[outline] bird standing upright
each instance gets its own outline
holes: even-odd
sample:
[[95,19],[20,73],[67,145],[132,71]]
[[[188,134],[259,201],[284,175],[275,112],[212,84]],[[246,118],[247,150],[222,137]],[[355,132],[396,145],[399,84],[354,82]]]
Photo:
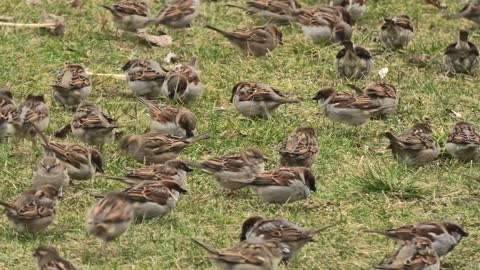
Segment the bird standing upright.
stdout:
[[449,45],[446,49],[444,53],[444,64],[447,70],[451,74],[456,74],[460,73],[469,74],[473,74],[478,68],[480,60],[479,52],[475,44],[468,41],[469,32],[461,30],[460,32],[458,41]]

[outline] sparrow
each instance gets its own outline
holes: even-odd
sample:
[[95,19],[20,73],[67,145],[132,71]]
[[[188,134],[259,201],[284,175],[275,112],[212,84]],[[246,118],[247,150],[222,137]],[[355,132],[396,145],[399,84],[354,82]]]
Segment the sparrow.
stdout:
[[112,142],[114,138],[115,130],[117,126],[112,118],[103,112],[93,103],[84,101],[77,108],[70,125],[73,135],[81,141],[87,144],[101,147],[105,144]]
[[147,133],[142,135],[127,135],[121,138],[120,143],[120,148],[123,154],[128,156],[141,163],[152,164],[161,163],[165,163],[166,161],[176,159],[180,152],[186,147],[192,143],[210,138],[207,134],[200,135],[185,139],[175,136],[157,133]]
[[143,181],[129,187],[122,192],[133,207],[135,218],[141,220],[159,218],[164,216],[173,210],[176,206],[180,196],[180,194],[184,194],[189,193],[178,184],[170,181]]
[[168,71],[167,73],[161,89],[162,96],[173,100],[177,100],[181,102],[189,102],[193,101],[197,99],[201,96],[203,92],[203,88],[200,76],[201,72],[197,69],[197,60],[194,56],[187,65],[178,65],[173,69]]
[[258,216],[252,216],[244,221],[241,231],[240,237],[240,241],[246,241],[252,243],[260,243],[269,240],[276,240],[278,241],[288,248],[289,252],[282,259],[287,261],[296,256],[303,247],[307,244],[314,241],[314,236],[324,230],[333,226],[331,225],[320,228],[305,229],[286,220],[280,219],[271,219]]
[[241,8],[239,9],[245,10],[248,15],[257,18],[261,19],[269,23],[278,24],[283,25],[288,24],[294,20],[292,15],[294,10],[302,8],[300,4],[297,0],[255,0],[253,1],[248,1],[245,7],[228,4],[226,6]]
[[306,199],[311,193],[316,191],[316,179],[312,172],[308,168],[302,167],[283,167],[258,174],[252,182],[247,185],[253,187],[259,197],[264,201],[268,203],[278,203],[283,204],[288,203],[292,203],[297,201]]
[[353,89],[361,96],[365,95],[371,99],[374,104],[380,107],[380,108],[372,113],[372,118],[383,118],[389,115],[394,114],[398,105],[397,88],[391,84],[384,82],[372,82],[368,84],[362,89],[351,84],[347,85]]
[[1,90],[0,93],[0,142],[5,138],[9,136],[14,133],[13,119],[17,111],[17,107],[15,102],[14,102],[12,93],[8,90]]
[[310,127],[301,127],[296,129],[294,133],[290,135],[287,139],[281,146],[279,150],[280,158],[281,156],[280,163],[282,166],[301,167],[305,167],[310,168],[313,164],[316,159],[318,150],[316,138],[314,129]]
[[337,73],[342,77],[348,79],[360,79],[365,77],[369,74],[373,67],[374,63],[371,55],[369,51],[363,47],[357,46],[354,47],[352,41],[345,41],[341,43],[344,47],[337,53],[336,58],[336,65]]
[[405,48],[408,44],[414,37],[414,32],[413,25],[411,21],[409,16],[405,15],[401,15],[390,19],[384,19],[384,23],[381,27],[380,36],[380,40],[385,47],[392,49],[400,49]]
[[24,103],[21,104],[17,109],[13,118],[13,126],[15,131],[15,135],[22,139],[25,138],[33,138],[36,134],[36,128],[41,131],[45,131],[48,126],[49,122],[49,109],[44,99],[44,95],[28,95]]
[[438,256],[435,251],[432,247],[432,242],[428,238],[420,237],[416,237],[404,243],[388,261],[387,263],[381,266],[376,266],[375,269],[385,269],[408,270],[440,270],[440,261]]
[[416,124],[411,128],[405,131],[397,137],[388,131],[384,135],[390,142],[389,147],[392,151],[394,158],[400,161],[413,165],[420,165],[434,160],[440,155],[440,147],[437,141],[433,138],[431,126],[429,124],[422,123]]
[[146,3],[141,1],[131,0],[123,0],[111,6],[102,5],[102,7],[108,10],[113,16],[113,20],[116,27],[121,30],[132,32],[137,32],[137,30],[145,28],[149,25],[153,24],[157,21],[150,17],[150,10]]
[[40,246],[34,251],[33,256],[37,262],[38,270],[76,270],[73,264],[66,260],[62,258],[58,252],[54,247],[48,246]]
[[253,148],[247,148],[237,153],[233,153],[218,157],[214,157],[206,160],[200,163],[189,162],[188,164],[193,167],[198,168],[204,172],[212,175],[223,188],[230,190],[236,190],[247,186],[247,184],[253,181],[256,175],[264,171],[265,163],[268,159],[260,150]]
[[108,177],[111,178],[118,179],[123,181],[132,185],[137,184],[141,182],[148,181],[167,181],[174,182],[181,186],[183,186],[186,182],[187,174],[193,170],[184,162],[179,160],[170,160],[162,164],[154,164],[149,166],[136,169],[128,173],[123,177]]
[[192,238],[193,242],[206,250],[209,255],[209,257],[214,263],[218,269],[225,270],[277,270],[284,254],[289,252],[288,248],[284,246],[279,242],[275,240],[268,240],[262,243],[253,243],[243,242],[233,247],[218,250],[210,247]]
[[347,93],[340,93],[332,88],[320,89],[312,99],[318,103],[322,114],[334,121],[353,126],[359,126],[364,124],[369,121],[372,116],[378,111],[382,109],[379,105],[375,104],[373,100],[367,96],[359,96]]
[[473,22],[477,24],[480,24],[480,2],[476,0],[473,0],[468,3],[461,9],[459,13],[452,15],[447,15],[445,18],[449,20],[456,19],[464,18]]
[[134,210],[131,204],[123,193],[109,193],[97,202],[88,212],[86,218],[86,229],[88,233],[104,241],[105,246],[109,242],[114,240],[122,234],[128,229],[134,218]]
[[279,45],[283,45],[283,36],[279,29],[275,25],[258,26],[230,31],[224,31],[209,25],[206,26],[206,27],[219,33],[228,39],[231,43],[239,48],[243,53],[247,57],[251,56],[258,57],[264,56],[275,49]]
[[127,81],[128,87],[138,96],[144,96],[150,99],[156,99],[160,97],[163,84],[167,74],[168,70],[160,65],[156,61],[150,60],[143,60],[133,59],[135,60],[130,60],[124,65],[122,69],[125,73]]
[[408,241],[413,241],[415,237],[424,237],[429,239],[432,243],[433,248],[440,257],[447,255],[451,251],[459,244],[463,237],[467,237],[469,234],[460,225],[450,222],[425,222],[417,224],[405,225],[396,229],[382,230],[366,230],[365,232],[380,234],[394,240],[399,244],[403,244]]
[[188,108],[174,106],[165,104],[158,106],[147,100],[148,99],[140,98],[138,100],[148,108],[150,117],[151,119],[150,132],[173,135],[175,136],[187,138],[193,137],[195,135],[196,121],[196,117]]
[[100,152],[94,148],[82,146],[78,144],[71,144],[61,143],[53,141],[49,142],[44,141],[42,144],[46,152],[52,152],[61,162],[66,168],[69,176],[73,180],[85,180],[92,179],[96,172],[104,173],[103,168],[103,161]]
[[347,40],[351,40],[353,31],[352,27],[353,21],[349,12],[348,12],[342,7],[335,7],[323,5],[318,5],[303,9],[299,9],[294,12],[294,17],[296,21],[301,27],[305,37],[311,40],[315,43],[328,44],[340,42]]
[[32,183],[33,190],[45,185],[50,185],[56,188],[59,192],[60,198],[63,194],[63,189],[69,185],[70,179],[66,166],[57,158],[53,152],[48,152],[42,159],[39,163],[33,172]]
[[73,107],[79,105],[82,101],[86,100],[91,93],[92,89],[90,75],[86,71],[81,65],[71,64],[66,66],[64,70],[58,75],[54,85],[52,85],[52,95],[55,100],[59,103],[67,107]]
[[155,20],[155,24],[162,24],[175,29],[182,28],[190,27],[193,21],[198,17],[200,8],[201,0],[170,0],[167,4],[160,12],[157,16]]
[[353,21],[356,21],[361,18],[364,14],[367,8],[367,0],[333,0],[329,3],[334,6],[340,6],[345,8],[351,15]]
[[449,45],[446,49],[444,53],[444,64],[447,70],[451,74],[463,73],[466,74],[473,74],[477,69],[480,61],[479,52],[475,44],[468,41],[469,32],[461,30],[459,36],[459,40],[456,42]]
[[447,152],[455,158],[464,161],[475,161],[480,159],[480,134],[476,132],[475,128],[472,124],[465,122],[458,122],[448,136],[447,141],[445,145]]
[[260,83],[243,81],[238,83],[233,87],[230,102],[233,102],[238,111],[244,116],[252,118],[266,118],[282,104],[299,103],[298,99],[286,96],[276,89]]
[[0,205],[4,207],[6,212],[7,217],[15,226],[16,231],[20,233],[36,233],[45,230],[54,220],[56,216],[56,203],[58,195],[58,192],[56,188],[50,185],[45,185],[35,189],[31,190],[22,194],[11,204],[0,201]]

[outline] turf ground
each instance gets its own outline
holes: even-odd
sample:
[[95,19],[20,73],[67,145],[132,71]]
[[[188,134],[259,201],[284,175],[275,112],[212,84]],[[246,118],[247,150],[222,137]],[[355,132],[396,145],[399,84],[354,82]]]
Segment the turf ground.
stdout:
[[[55,37],[41,31],[0,28],[0,84],[13,88],[15,98],[20,101],[30,93],[44,93],[51,108],[51,124],[46,134],[51,134],[70,120],[71,114],[52,102],[50,92],[56,74],[67,63],[80,63],[91,71],[103,73],[121,73],[120,68],[131,58],[162,60],[168,52],[175,52],[184,63],[194,56],[198,57],[205,90],[204,98],[188,107],[198,116],[198,133],[209,133],[212,139],[193,145],[182,154],[181,159],[196,160],[253,146],[260,148],[271,159],[266,168],[278,167],[277,147],[296,127],[308,125],[315,128],[319,145],[319,157],[313,167],[319,186],[318,191],[307,201],[283,206],[264,204],[248,189],[233,197],[226,197],[211,177],[201,173],[192,173],[188,180],[189,195],[182,197],[177,209],[165,218],[135,225],[110,246],[106,256],[98,255],[102,244],[85,233],[85,211],[96,201],[92,195],[123,188],[122,184],[107,180],[100,174],[92,181],[77,182],[65,192],[65,198],[60,202],[58,218],[47,232],[34,236],[17,235],[4,215],[0,217],[0,269],[31,269],[35,266],[30,254],[40,244],[54,245],[80,269],[212,269],[212,265],[205,257],[205,253],[190,242],[193,237],[219,248],[237,243],[241,221],[252,215],[282,217],[306,227],[320,226],[334,223],[338,225],[317,237],[317,242],[310,244],[289,265],[288,269],[368,269],[382,262],[394,249],[394,243],[377,236],[359,232],[365,228],[387,228],[429,220],[449,220],[462,223],[471,234],[452,253],[442,259],[443,268],[454,270],[480,270],[480,218],[479,183],[460,177],[457,173],[480,174],[479,165],[458,163],[444,154],[441,159],[423,167],[413,168],[395,162],[386,148],[387,141],[381,134],[390,129],[397,133],[426,118],[432,122],[435,138],[443,145],[449,132],[457,120],[449,114],[449,109],[461,113],[463,119],[480,125],[480,110],[478,77],[446,77],[441,61],[444,48],[457,38],[458,29],[471,26],[467,21],[447,21],[441,18],[444,13],[423,4],[422,0],[382,1],[369,1],[368,11],[355,30],[353,41],[372,50],[375,62],[375,73],[356,84],[361,85],[378,78],[376,71],[386,66],[390,70],[386,80],[400,88],[400,103],[397,115],[384,121],[372,121],[362,127],[357,138],[353,129],[331,121],[318,114],[318,109],[311,99],[319,88],[331,85],[347,91],[346,82],[336,78],[334,61],[339,45],[320,47],[305,40],[298,26],[282,26],[285,44],[268,57],[257,59],[246,59],[223,38],[201,26],[207,23],[226,29],[262,24],[244,15],[242,11],[225,7],[224,2],[202,1],[201,17],[187,31],[164,30],[174,38],[175,45],[167,48],[151,47],[140,42],[130,35],[119,35],[114,29],[110,15],[99,6],[113,1],[87,0],[81,9],[72,9],[62,0],[47,0],[39,7],[26,6],[23,0],[2,0],[0,4],[0,14],[15,16],[19,22],[37,22],[43,9],[66,16],[68,24],[65,37]],[[301,99],[301,104],[281,107],[268,121],[253,121],[240,116],[229,102],[231,87],[240,80],[254,80],[274,86]],[[149,126],[146,111],[131,93],[124,82],[102,77],[94,77],[91,99],[118,120],[124,133],[141,133]],[[11,145],[3,144],[0,148],[0,198],[8,202],[30,187],[32,168],[41,157],[41,149],[31,149],[27,143],[21,153],[14,153]],[[408,14],[415,24],[415,41],[403,52],[386,52],[376,40],[383,17]],[[103,149],[107,175],[121,175],[139,164],[118,154],[118,146],[115,142]],[[448,1],[448,13],[461,9],[461,1]],[[156,13],[164,3],[149,1],[151,7]],[[472,34],[472,41],[480,45],[479,32]],[[419,66],[412,64],[412,58],[426,60]],[[66,141],[75,142],[76,138],[70,137]]]

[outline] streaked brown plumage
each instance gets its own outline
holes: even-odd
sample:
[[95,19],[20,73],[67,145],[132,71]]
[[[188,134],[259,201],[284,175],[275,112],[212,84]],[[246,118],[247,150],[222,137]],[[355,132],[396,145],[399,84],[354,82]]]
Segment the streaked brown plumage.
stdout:
[[12,204],[3,202],[0,201],[0,205],[6,208],[5,209],[7,218],[14,224],[17,231],[21,233],[37,233],[44,230],[55,220],[56,214],[56,201],[57,203],[58,192],[56,188],[50,185],[45,185],[24,193],[17,198]]
[[398,136],[394,136],[391,132],[385,132],[385,137],[387,137],[390,142],[389,147],[392,151],[394,158],[400,161],[413,165],[419,165],[430,162],[436,159],[440,153],[440,147],[437,141],[433,138],[431,126],[429,124],[422,123],[416,124],[411,128],[405,131]]
[[224,31],[209,25],[206,26],[206,27],[217,32],[221,34],[228,39],[231,43],[240,48],[241,51],[247,56],[261,57],[272,51],[279,45],[283,45],[283,38],[282,34],[278,28],[274,25],[258,26],[243,29],[239,29],[231,31]]
[[86,228],[88,233],[91,234],[107,243],[114,240],[122,234],[128,229],[134,218],[134,211],[131,204],[122,193],[110,193],[101,199],[88,211],[86,219]]
[[462,161],[475,161],[480,159],[480,134],[477,132],[472,124],[465,122],[458,122],[448,136],[447,141],[445,145],[447,152],[453,156],[453,157]]
[[303,167],[310,168],[314,162],[316,158],[318,150],[317,143],[315,136],[315,132],[313,128],[309,127],[302,127],[295,130],[280,147],[279,152],[281,158],[280,162],[282,166]]
[[40,246],[34,252],[33,256],[37,261],[38,270],[76,270],[76,268],[68,261],[62,258],[54,247],[48,246]]
[[299,100],[293,97],[286,96],[278,90],[270,86],[255,82],[244,81],[238,83],[233,87],[230,102],[233,102],[238,111],[243,115],[252,118],[266,118],[282,104],[299,103]]
[[68,64],[64,69],[57,77],[56,81],[52,87],[52,95],[55,100],[65,106],[70,107],[76,106],[88,98],[92,90],[90,75],[86,71],[81,65],[73,64]]
[[243,242],[233,247],[218,250],[210,247],[196,240],[192,239],[193,242],[207,251],[211,260],[212,260],[218,269],[223,270],[274,270],[278,269],[278,266],[281,261],[283,253],[289,252],[288,249],[279,242],[275,240],[269,240],[262,243],[253,243]]

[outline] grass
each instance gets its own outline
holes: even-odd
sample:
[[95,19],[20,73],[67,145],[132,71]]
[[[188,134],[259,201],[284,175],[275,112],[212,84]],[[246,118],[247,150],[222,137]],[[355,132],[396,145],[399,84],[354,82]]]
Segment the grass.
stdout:
[[[254,146],[273,159],[266,166],[273,169],[278,166],[277,148],[290,132],[299,126],[309,125],[316,129],[320,152],[313,169],[318,179],[318,191],[308,201],[285,205],[268,205],[258,200],[253,192],[246,190],[232,198],[226,197],[210,176],[194,172],[188,179],[189,195],[182,198],[176,210],[165,218],[136,225],[111,245],[106,257],[99,255],[101,243],[86,234],[84,227],[86,209],[95,202],[94,194],[120,189],[123,185],[97,175],[96,180],[79,182],[66,190],[64,199],[60,202],[58,220],[44,233],[33,236],[17,234],[4,215],[0,217],[0,269],[33,269],[32,251],[40,244],[54,245],[80,269],[213,269],[203,251],[191,244],[190,239],[195,238],[217,247],[226,247],[237,243],[241,222],[251,215],[281,217],[306,227],[321,226],[334,223],[339,225],[323,233],[289,264],[289,269],[368,269],[380,263],[394,251],[394,244],[378,236],[359,232],[365,228],[386,228],[429,220],[449,220],[462,223],[471,234],[450,254],[441,260],[444,268],[459,270],[480,269],[479,202],[478,191],[480,184],[462,177],[457,173],[480,175],[478,164],[458,163],[447,156],[424,167],[409,167],[395,162],[386,148],[387,141],[381,135],[389,129],[399,132],[426,118],[431,119],[436,137],[442,144],[457,120],[447,110],[459,111],[465,120],[479,124],[478,77],[446,77],[441,63],[443,48],[456,39],[459,28],[469,26],[467,21],[445,21],[441,12],[422,4],[421,0],[385,1],[369,1],[369,8],[354,34],[354,42],[365,46],[374,53],[375,71],[387,66],[390,71],[386,79],[400,89],[401,99],[398,114],[384,121],[372,121],[362,127],[358,138],[352,129],[319,116],[317,106],[309,100],[320,87],[334,86],[347,91],[346,82],[336,78],[334,61],[338,46],[319,47],[305,40],[298,26],[283,26],[285,45],[266,58],[246,59],[222,37],[202,27],[206,23],[228,29],[258,24],[238,10],[225,7],[223,2],[203,1],[201,15],[191,29],[176,32],[165,29],[174,39],[175,45],[168,48],[157,48],[142,44],[131,35],[120,36],[115,32],[109,14],[98,5],[114,1],[86,0],[82,9],[72,9],[63,1],[44,0],[41,7],[30,7],[21,0],[8,0],[0,2],[0,14],[16,16],[18,22],[36,22],[40,17],[42,9],[66,16],[68,25],[65,37],[55,37],[38,30],[18,30],[2,28],[0,32],[0,85],[13,87],[16,100],[21,100],[30,93],[45,93],[51,108],[51,123],[46,134],[51,134],[70,120],[72,114],[51,102],[50,90],[56,74],[67,63],[78,63],[97,73],[117,73],[130,58],[156,59],[160,62],[168,52],[175,52],[184,63],[194,56],[198,56],[205,90],[205,97],[188,107],[197,115],[199,133],[209,132],[211,139],[191,146],[180,157],[192,161]],[[268,121],[253,121],[240,116],[228,101],[231,87],[240,80],[254,80],[272,85],[303,100],[302,104],[283,106]],[[146,111],[131,93],[124,82],[106,78],[94,78],[92,100],[118,120],[124,133],[141,133],[149,126]],[[31,169],[42,156],[40,149],[26,149],[22,154],[14,154],[11,145],[2,144],[0,148],[0,199],[10,201],[30,187]],[[375,40],[383,18],[407,13],[415,24],[416,38],[405,52],[386,52]],[[121,175],[139,164],[118,154],[117,143],[103,149],[107,175]],[[408,58],[422,55],[430,60],[421,68],[409,64]],[[450,13],[460,8],[461,3],[448,1]],[[361,85],[378,78],[375,74],[356,84]],[[148,1],[155,12],[164,4]],[[472,41],[480,45],[479,32],[472,34]],[[72,136],[67,141],[77,141]]]

